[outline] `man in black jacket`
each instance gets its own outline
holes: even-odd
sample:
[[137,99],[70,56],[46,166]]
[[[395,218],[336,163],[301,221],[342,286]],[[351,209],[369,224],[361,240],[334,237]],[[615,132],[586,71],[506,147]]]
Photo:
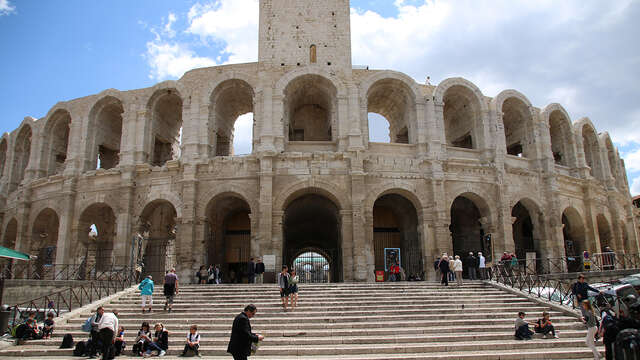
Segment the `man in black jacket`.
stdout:
[[257,261],[255,269],[257,280],[258,283],[262,284],[263,282],[263,278],[265,271],[265,266],[261,258],[258,258]]
[[572,293],[577,304],[576,307],[584,300],[588,300],[588,290],[590,290],[597,293],[602,294],[603,292],[590,286],[589,284],[585,282],[585,278],[583,274],[579,274],[577,282],[572,285]]
[[251,327],[249,319],[256,315],[257,310],[254,304],[250,304],[245,307],[243,312],[236,316],[233,323],[231,336],[227,351],[229,353],[233,355],[234,360],[246,360],[251,353],[251,344],[265,339],[262,335],[256,334],[251,332]]
[[254,261],[254,258],[250,258],[247,268],[248,278],[248,283],[250,284],[255,283],[256,273],[256,265]]

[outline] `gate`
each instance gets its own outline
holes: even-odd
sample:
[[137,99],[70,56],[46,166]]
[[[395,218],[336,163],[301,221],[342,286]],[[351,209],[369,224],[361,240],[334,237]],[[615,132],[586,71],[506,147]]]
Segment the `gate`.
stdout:
[[311,249],[296,249],[288,251],[287,261],[284,263],[291,264],[289,269],[295,269],[301,283],[325,283],[338,282],[342,281],[342,274],[341,253],[339,250]]

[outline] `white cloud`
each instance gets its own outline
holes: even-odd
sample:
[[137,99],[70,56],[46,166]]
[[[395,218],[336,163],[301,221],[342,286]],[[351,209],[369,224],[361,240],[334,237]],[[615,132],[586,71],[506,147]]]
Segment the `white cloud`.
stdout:
[[171,13],[169,13],[167,22],[164,28],[164,33],[170,38],[174,38],[176,34],[175,30],[172,29],[173,24],[176,22],[177,18],[175,14]]
[[640,195],[640,177],[638,177],[634,179],[630,189],[631,195],[634,196]]
[[12,4],[8,1],[10,0],[0,0],[0,16],[7,15],[11,14],[11,13],[15,12],[15,6],[11,5]]
[[624,154],[624,158],[626,170],[629,172],[640,172],[640,146],[629,152]]
[[258,0],[219,0],[205,5],[197,4],[190,9],[188,16],[190,25],[186,31],[191,34],[199,36],[204,41],[221,42],[225,44],[223,52],[228,55],[227,63],[239,63],[257,61],[258,55],[258,34],[259,4]]
[[147,43],[147,58],[151,69],[150,78],[160,80],[170,78],[180,78],[185,72],[195,68],[202,67],[215,66],[216,64],[211,58],[197,56],[193,51],[181,44],[164,42],[158,39],[158,40]]

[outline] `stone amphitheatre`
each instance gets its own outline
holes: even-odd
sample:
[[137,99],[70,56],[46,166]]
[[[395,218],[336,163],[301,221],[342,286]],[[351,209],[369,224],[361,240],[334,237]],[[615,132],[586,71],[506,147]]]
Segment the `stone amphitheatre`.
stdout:
[[[259,62],[193,69],[176,81],[166,81],[149,88],[125,91],[109,89],[101,93],[58,103],[41,119],[26,117],[18,128],[2,136],[0,143],[0,212],[2,245],[37,255],[40,264],[89,264],[98,268],[144,264],[144,272],[159,276],[173,265],[188,280],[201,264],[221,264],[226,274],[241,269],[251,256],[268,258],[270,270],[291,262],[301,253],[313,251],[327,258],[332,282],[373,282],[375,270],[384,269],[384,248],[399,248],[406,273],[434,278],[433,259],[442,252],[461,254],[471,251],[497,256],[506,250],[521,258],[533,251],[540,259],[579,255],[585,250],[598,254],[606,245],[618,252],[638,253],[638,229],[623,161],[606,132],[598,132],[588,118],[571,119],[560,103],[537,107],[517,90],[506,90],[490,98],[464,78],[449,78],[436,85],[420,83],[400,72],[352,66],[349,0],[302,1],[260,0]],[[238,117],[253,112],[252,154],[234,157],[234,123]],[[369,138],[369,113],[381,114],[389,123],[389,143],[372,142]]]

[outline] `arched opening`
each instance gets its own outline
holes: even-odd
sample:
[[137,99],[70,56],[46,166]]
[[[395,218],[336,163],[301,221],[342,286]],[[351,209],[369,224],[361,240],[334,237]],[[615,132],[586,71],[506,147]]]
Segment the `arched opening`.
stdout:
[[390,130],[390,125],[387,119],[383,116],[379,114],[375,113],[368,113],[368,119],[369,141],[372,142],[387,143],[391,143]]
[[11,249],[15,249],[17,234],[18,227],[17,226],[17,222],[15,218],[12,218],[7,225],[3,237],[2,242],[3,246]]
[[562,214],[563,236],[564,241],[565,255],[567,258],[567,265],[569,272],[577,272],[582,271],[582,253],[587,250],[585,236],[584,224],[581,215],[573,208],[566,208]]
[[615,251],[614,247],[613,238],[613,234],[609,222],[603,214],[598,214],[596,218],[597,227],[600,243],[600,247],[601,252],[605,252],[605,248],[610,248]]
[[248,283],[247,265],[251,256],[251,231],[250,208],[247,202],[237,196],[229,195],[216,197],[207,205],[207,221],[206,225],[207,235],[207,264],[218,265],[221,269],[224,282],[235,283]]
[[331,268],[329,260],[327,257],[319,253],[312,251],[308,251],[300,254],[301,255],[296,256],[292,263],[293,269],[295,269],[296,273],[299,277],[301,283],[326,283],[330,282],[331,274]]
[[6,139],[2,139],[0,142],[0,180],[4,175],[4,171],[6,162],[7,154],[8,147]]
[[36,218],[33,225],[31,237],[30,254],[37,254],[36,271],[40,278],[45,278],[51,267],[56,261],[56,256],[57,244],[59,233],[59,218],[57,214],[54,210],[48,208],[41,211]]
[[115,213],[111,207],[103,203],[97,203],[91,205],[84,210],[80,216],[78,228],[78,246],[75,247],[76,251],[75,257],[76,263],[81,264],[88,273],[94,269],[97,271],[103,271],[112,267],[115,263],[113,252],[117,226]]
[[[448,255],[459,255],[463,260],[472,251],[475,255],[479,252],[483,253],[487,261],[491,261],[492,250],[489,243],[484,241],[485,235],[485,230],[483,226],[483,215],[477,204],[480,200],[474,199],[476,196],[472,194],[463,194],[455,199],[452,203],[450,211],[451,221],[449,228],[451,234],[453,249],[453,254]],[[467,277],[467,266],[463,263],[465,275]]]
[[590,172],[591,176],[595,176],[598,164],[598,151],[599,147],[597,137],[595,132],[593,128],[588,125],[584,125],[582,129],[583,147],[586,165],[590,168]]
[[317,63],[317,49],[316,45],[311,45],[310,50],[310,63]]
[[24,178],[27,166],[28,166],[31,151],[32,131],[30,126],[24,126],[20,131],[16,139],[14,155],[13,170],[13,175],[10,184],[10,191],[16,190]]
[[541,255],[539,251],[538,244],[535,238],[535,233],[536,231],[530,210],[533,211],[534,206],[523,201],[519,201],[512,209],[511,214],[513,223],[512,224],[512,231],[515,249],[515,253],[518,259],[526,259],[526,254],[530,252],[536,252],[536,258]]
[[618,157],[615,149],[612,143],[610,138],[607,137],[605,143],[609,165],[611,175],[616,183],[617,187],[624,188],[623,182],[623,178],[620,174],[621,170],[620,172]]
[[443,114],[446,141],[449,146],[471,149],[477,148],[478,138],[477,140],[478,129],[481,125],[481,109],[477,99],[472,90],[464,86],[458,85],[454,85],[447,89],[443,98],[444,105]]
[[236,79],[231,79],[224,82],[217,86],[211,96],[211,101],[209,125],[209,135],[211,147],[210,156],[226,156],[244,154],[252,153],[253,138],[253,114],[254,110],[253,101],[254,95],[252,87],[244,81]]
[[529,157],[533,156],[530,144],[532,140],[529,135],[532,118],[528,105],[521,100],[515,97],[510,97],[504,101],[502,105],[503,121],[507,154],[520,157]]
[[[380,114],[389,124],[389,138],[391,143],[402,143],[407,144],[411,142],[410,132],[414,127],[413,125],[415,117],[415,103],[410,89],[402,81],[394,79],[384,79],[378,81],[372,85],[368,91],[367,98],[368,113]],[[370,121],[369,125],[372,125]]]
[[620,221],[619,225],[621,234],[622,246],[624,250],[627,254],[636,254],[638,250],[637,249],[630,239],[626,223],[624,221]]
[[182,131],[182,100],[176,90],[169,89],[167,90],[162,90],[155,94],[151,112],[152,116],[153,146],[151,153],[151,164],[154,166],[164,166],[167,161],[176,160],[180,158]]
[[94,135],[93,144],[91,144],[89,161],[86,170],[101,169],[112,169],[119,165],[121,145],[124,108],[120,100],[111,96],[107,96],[96,103],[90,113],[90,124],[89,133]]
[[49,176],[62,173],[66,162],[71,122],[71,116],[67,111],[61,110],[57,110],[52,116],[45,128],[45,134],[43,148],[43,165],[46,170],[46,175]]
[[564,166],[571,166],[574,160],[573,155],[571,150],[574,142],[572,133],[569,126],[570,122],[561,111],[555,110],[550,114],[549,119],[551,145],[554,161],[556,164]]
[[393,194],[388,194],[380,197],[375,201],[373,209],[373,231],[375,266],[375,270],[388,271],[393,262],[397,262],[405,271],[406,276],[418,276],[424,280],[424,272],[421,241],[421,235],[418,231],[418,215],[413,203],[401,195]]
[[284,109],[289,141],[330,141],[334,138],[333,133],[337,118],[337,103],[336,99],[337,91],[333,84],[325,78],[317,75],[305,75],[297,78],[288,84],[284,92]]
[[309,252],[314,252],[322,254],[328,260],[330,269],[328,282],[342,282],[342,248],[341,225],[338,206],[328,199],[320,195],[314,194],[307,194],[299,197],[289,203],[285,210],[283,222],[284,245],[283,250],[283,263],[292,266],[296,257],[302,253]]
[[156,200],[148,204],[144,209],[140,217],[140,232],[144,238],[143,267],[143,276],[150,275],[157,281],[164,278],[165,272],[175,266],[175,241],[178,231],[176,222],[177,214],[176,210],[172,204],[164,200]]

